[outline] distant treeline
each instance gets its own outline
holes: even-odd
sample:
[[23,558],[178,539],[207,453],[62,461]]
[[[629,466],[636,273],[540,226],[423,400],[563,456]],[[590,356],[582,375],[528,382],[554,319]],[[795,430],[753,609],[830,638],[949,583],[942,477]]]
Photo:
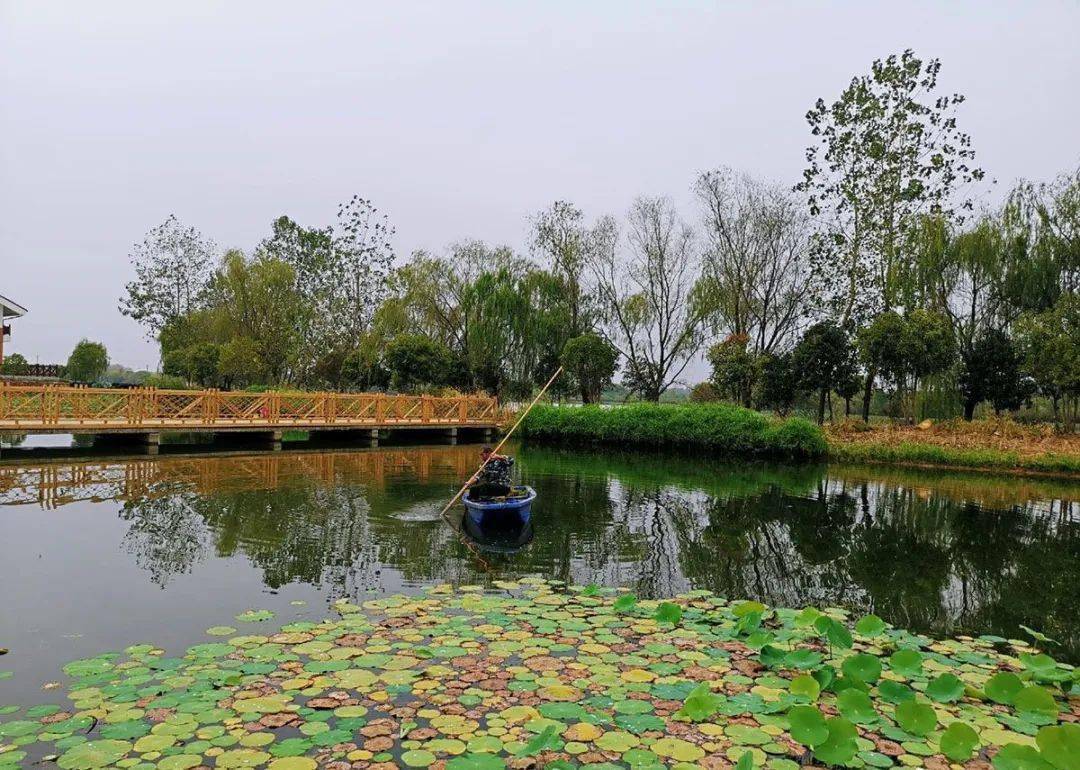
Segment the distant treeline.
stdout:
[[1044,183],[1019,181],[996,208],[981,202],[987,175],[976,165],[972,139],[958,127],[963,96],[938,91],[939,63],[907,52],[876,61],[832,100],[819,99],[807,115],[810,133],[806,167],[798,183],[771,184],[725,168],[702,172],[693,182],[697,210],[681,213],[667,197],[639,197],[622,217],[592,216],[561,200],[530,217],[524,249],[466,239],[437,254],[419,251],[398,263],[391,245],[395,230],[370,201],[357,197],[340,206],[334,223],[311,227],[281,216],[253,249],[220,252],[211,241],[172,217],[149,233],[131,255],[135,273],[121,301],[121,311],[140,322],[159,344],[164,373],[198,385],[484,390],[512,400],[527,397],[562,362],[568,370],[555,393],[592,402],[616,379],[635,400],[655,401],[685,382],[688,366],[705,353],[713,374],[693,389],[695,400],[721,399],[782,413],[808,404],[820,421],[840,403],[867,418],[875,399],[896,416],[917,417],[932,400],[938,412],[972,415],[983,404],[1002,412],[1039,398],[1065,425],[1076,421],[1080,394],[1080,170]]

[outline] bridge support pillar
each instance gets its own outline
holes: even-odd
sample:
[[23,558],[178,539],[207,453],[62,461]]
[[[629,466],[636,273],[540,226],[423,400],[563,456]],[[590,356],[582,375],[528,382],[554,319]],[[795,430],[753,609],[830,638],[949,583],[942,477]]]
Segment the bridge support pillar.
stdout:
[[146,454],[151,455],[158,455],[160,448],[160,433],[142,433],[138,434],[138,444],[143,447]]
[[376,428],[370,430],[370,448],[376,448],[379,446],[380,434],[380,430]]
[[450,445],[456,445],[458,438],[458,430],[456,427],[453,427],[445,429],[445,434],[447,438]]

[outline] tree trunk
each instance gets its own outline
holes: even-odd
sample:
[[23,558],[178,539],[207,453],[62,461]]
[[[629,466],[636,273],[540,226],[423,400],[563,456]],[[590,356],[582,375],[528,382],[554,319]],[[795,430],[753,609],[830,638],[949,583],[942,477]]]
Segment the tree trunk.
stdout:
[[975,401],[971,400],[965,400],[964,409],[964,420],[969,422],[972,421],[973,417],[974,410],[977,405]]
[[845,419],[850,418],[851,397],[846,395],[845,400]]
[[864,391],[862,413],[862,417],[865,423],[869,421],[870,411],[870,406],[872,395],[874,381],[876,377],[877,371],[876,366],[870,366],[867,373]]
[[825,411],[827,391],[827,387],[822,387],[820,393],[817,418],[818,425],[823,424]]

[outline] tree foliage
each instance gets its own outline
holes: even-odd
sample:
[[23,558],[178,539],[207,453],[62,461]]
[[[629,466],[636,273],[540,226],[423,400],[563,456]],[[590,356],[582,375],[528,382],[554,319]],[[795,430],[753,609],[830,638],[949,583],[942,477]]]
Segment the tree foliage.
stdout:
[[996,412],[1019,407],[1024,395],[1021,374],[1022,359],[1013,342],[1008,335],[999,330],[990,329],[977,338],[971,346],[962,353],[962,360],[958,380],[958,387],[964,400],[964,420],[971,420],[977,404],[990,400]]
[[16,376],[26,375],[29,365],[25,357],[19,353],[13,353],[4,357],[2,364],[0,364],[0,374]]
[[602,390],[611,384],[618,360],[618,353],[607,341],[595,334],[587,333],[568,340],[561,353],[561,363],[579,385],[581,398],[584,404],[599,403]]
[[851,351],[851,344],[846,334],[838,325],[830,321],[822,321],[811,326],[796,346],[792,355],[792,365],[799,378],[799,382],[805,389],[818,392],[817,422],[823,423],[828,394],[837,382]]
[[162,224],[150,230],[142,243],[133,248],[130,257],[135,273],[135,279],[126,285],[126,294],[120,299],[120,312],[145,326],[151,336],[156,335],[170,322],[185,315],[197,307],[202,299],[214,258],[215,248],[213,242],[203,237],[195,228],[183,226],[175,215],[170,215]]
[[962,94],[937,94],[940,60],[922,60],[909,50],[874,61],[869,74],[855,77],[833,104],[820,98],[806,116],[815,142],[806,151],[808,165],[798,189],[806,194],[811,215],[822,225],[814,241],[812,268],[824,304],[845,324],[859,324],[898,305],[897,281],[912,258],[912,239],[921,217],[929,214],[951,220],[971,202],[957,199],[957,189],[983,177],[983,171],[973,165],[974,153],[969,136],[957,128],[956,108],[964,102]]
[[96,383],[101,379],[109,365],[109,358],[105,346],[101,343],[88,340],[84,338],[75,347],[69,357],[65,369],[65,376],[70,380],[80,383]]

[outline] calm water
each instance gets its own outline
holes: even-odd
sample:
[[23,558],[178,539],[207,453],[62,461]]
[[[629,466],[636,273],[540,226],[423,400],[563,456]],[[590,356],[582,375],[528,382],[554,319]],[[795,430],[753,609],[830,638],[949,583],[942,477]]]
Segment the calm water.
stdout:
[[69,660],[147,640],[178,651],[247,608],[271,608],[281,620],[324,615],[325,604],[337,598],[413,590],[434,582],[475,583],[537,574],[573,582],[631,586],[640,596],[668,595],[693,587],[790,606],[839,604],[870,612],[917,631],[1019,634],[1019,623],[1042,629],[1063,643],[1058,657],[1080,661],[1080,484],[842,466],[722,464],[647,454],[609,454],[520,447],[515,450],[522,480],[538,489],[533,531],[485,544],[477,556],[437,512],[476,464],[476,446],[385,448],[380,450],[54,461],[4,459],[0,466],[0,646],[12,650],[0,662],[14,676],[0,680],[0,703],[49,699],[40,689]]

